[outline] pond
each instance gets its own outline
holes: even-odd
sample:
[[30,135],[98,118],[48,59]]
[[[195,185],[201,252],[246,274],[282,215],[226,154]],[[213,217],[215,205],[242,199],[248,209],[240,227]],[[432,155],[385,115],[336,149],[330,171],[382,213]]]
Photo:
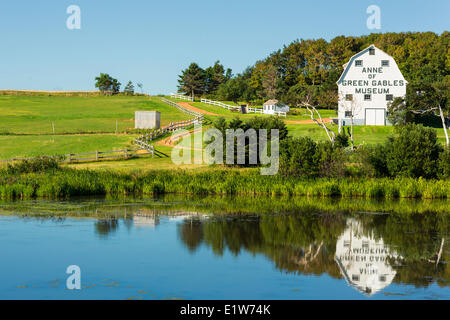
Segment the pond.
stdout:
[[[235,197],[194,197],[171,195],[160,198],[140,199],[76,199],[63,201],[41,200],[14,202],[0,202],[0,299],[364,299],[450,299],[450,257],[449,234],[450,226],[449,201],[421,201],[371,202],[367,200],[340,200],[315,198]],[[67,267],[79,266],[81,290],[69,290],[67,286]]]

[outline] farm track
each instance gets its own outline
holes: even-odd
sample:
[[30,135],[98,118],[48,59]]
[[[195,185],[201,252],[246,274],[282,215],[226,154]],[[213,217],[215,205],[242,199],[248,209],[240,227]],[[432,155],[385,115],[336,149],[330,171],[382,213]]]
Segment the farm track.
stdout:
[[[156,141],[156,145],[161,146],[163,146],[174,147],[176,142],[180,139],[182,138],[198,132],[202,130],[201,129],[197,129],[195,130],[190,130],[189,132],[179,133],[173,136],[169,137],[168,137],[157,142]],[[198,148],[191,148],[189,149],[195,150]],[[187,147],[183,147],[179,146],[184,149]]]
[[[202,114],[215,116],[234,117],[234,115],[226,115],[213,113],[193,106],[186,102],[178,102],[178,104],[185,108]],[[287,124],[313,124],[316,123],[312,120],[285,120],[283,121]],[[332,118],[322,118],[324,122],[328,123],[332,121]]]

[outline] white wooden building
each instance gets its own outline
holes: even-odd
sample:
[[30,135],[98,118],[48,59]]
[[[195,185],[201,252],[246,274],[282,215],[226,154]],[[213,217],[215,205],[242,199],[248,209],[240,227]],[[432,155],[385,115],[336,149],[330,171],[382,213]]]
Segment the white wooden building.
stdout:
[[356,54],[347,63],[343,65],[344,70],[341,76],[337,82],[339,98],[338,111],[338,117],[339,125],[350,125],[352,113],[353,114],[353,125],[390,125],[386,118],[388,105],[397,97],[405,96],[407,82],[403,76],[394,59],[386,53],[373,45]]
[[266,114],[276,114],[279,112],[289,112],[290,108],[286,105],[282,103],[275,99],[273,99],[266,101],[263,105],[263,113]]

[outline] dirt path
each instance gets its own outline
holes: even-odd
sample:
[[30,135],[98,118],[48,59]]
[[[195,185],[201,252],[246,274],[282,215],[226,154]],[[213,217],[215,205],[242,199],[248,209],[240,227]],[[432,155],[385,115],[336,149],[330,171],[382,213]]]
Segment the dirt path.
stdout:
[[[216,116],[233,117],[235,117],[232,115],[228,115],[218,114],[210,112],[204,110],[193,106],[186,102],[179,102],[178,104],[183,107],[190,110],[203,114]],[[285,123],[290,124],[311,124],[315,123],[313,120],[309,119],[307,120],[284,120]],[[328,123],[332,121],[332,118],[322,118],[325,123]]]
[[[174,136],[171,136],[161,140],[156,143],[156,145],[163,146],[174,147],[176,142],[177,141],[186,136],[193,134],[194,134],[202,129],[195,129],[197,130],[192,130],[186,133],[187,132],[181,133],[179,133]],[[194,149],[195,151],[195,147],[190,149]]]
[[223,116],[218,114],[206,111],[199,108],[197,108],[193,106],[186,102],[178,102],[179,105],[183,107],[192,111],[197,112],[203,114],[217,116]]

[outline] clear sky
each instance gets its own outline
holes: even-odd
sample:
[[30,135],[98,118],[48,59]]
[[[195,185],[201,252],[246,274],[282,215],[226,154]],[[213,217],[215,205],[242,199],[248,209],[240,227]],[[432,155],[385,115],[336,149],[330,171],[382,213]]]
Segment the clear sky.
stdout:
[[[26,0],[2,0],[0,4],[0,89],[64,90],[94,90],[94,78],[101,72],[108,73],[119,80],[123,85],[130,80],[143,83],[145,92],[153,94],[176,92],[177,75],[192,62],[197,62],[201,67],[206,67],[219,60],[236,73],[296,39],[322,38],[329,40],[338,35],[362,35],[375,32],[430,31],[438,33],[449,30],[450,0],[390,0],[348,0],[334,1],[314,0],[310,1],[294,0],[205,0],[177,1],[131,0],[126,1],[104,0]],[[65,10],[72,4],[81,7],[81,30],[70,30],[65,26],[68,15]],[[379,5],[381,12],[381,30],[369,30],[366,25],[368,5]]]

